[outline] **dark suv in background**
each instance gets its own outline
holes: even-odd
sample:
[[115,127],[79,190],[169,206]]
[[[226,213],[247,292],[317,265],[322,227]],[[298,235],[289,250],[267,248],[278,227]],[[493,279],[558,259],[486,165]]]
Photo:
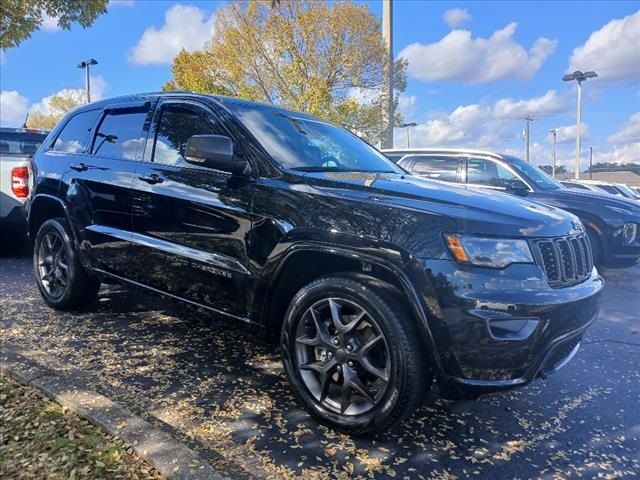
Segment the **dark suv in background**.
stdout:
[[591,241],[595,264],[612,267],[623,267],[633,265],[640,257],[640,204],[633,200],[601,193],[567,188],[539,168],[513,156],[482,151],[458,149],[395,149],[383,151],[387,156],[414,175],[430,179],[463,184],[499,192],[506,192],[569,211],[580,218]]
[[[516,387],[560,368],[576,353],[583,333],[597,316],[602,280],[593,266],[589,242],[577,217],[565,212],[502,194],[487,196],[472,189],[414,178],[349,132],[305,114],[237,99],[175,92],[139,95],[107,100],[81,107],[62,120],[36,155],[32,166],[35,182],[28,204],[30,234],[34,240],[34,267],[38,286],[47,304],[62,309],[84,307],[93,302],[101,282],[118,281],[187,302],[279,338],[286,375],[301,403],[319,420],[346,433],[378,432],[412,413],[425,396],[435,376],[443,394],[451,398],[472,397]],[[548,255],[558,246],[560,257]]]

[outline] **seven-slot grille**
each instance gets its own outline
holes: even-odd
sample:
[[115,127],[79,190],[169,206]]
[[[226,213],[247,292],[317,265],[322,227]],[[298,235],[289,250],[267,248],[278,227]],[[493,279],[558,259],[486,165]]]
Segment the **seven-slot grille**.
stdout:
[[586,234],[556,238],[535,240],[533,249],[538,262],[544,269],[551,287],[558,288],[573,285],[585,281],[591,274],[593,267],[593,261],[590,243]]

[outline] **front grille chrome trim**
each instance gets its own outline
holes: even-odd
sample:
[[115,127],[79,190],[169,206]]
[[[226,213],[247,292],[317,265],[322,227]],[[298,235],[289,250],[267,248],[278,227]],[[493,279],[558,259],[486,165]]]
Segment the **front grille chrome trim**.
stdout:
[[553,238],[536,239],[532,241],[532,249],[537,264],[541,266],[545,273],[549,284],[553,288],[562,288],[582,283],[590,277],[593,267],[592,253],[588,237],[585,233],[577,235]]

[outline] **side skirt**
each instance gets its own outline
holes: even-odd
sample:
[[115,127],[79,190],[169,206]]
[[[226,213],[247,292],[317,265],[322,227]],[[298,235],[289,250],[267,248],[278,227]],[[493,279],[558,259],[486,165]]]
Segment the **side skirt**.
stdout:
[[238,316],[217,308],[202,304],[198,302],[178,296],[156,288],[140,283],[98,268],[95,268],[91,270],[100,276],[109,277],[119,282],[132,285],[152,292],[159,295],[166,296],[179,301],[225,316],[244,323],[250,325],[262,328],[262,326],[247,317]]

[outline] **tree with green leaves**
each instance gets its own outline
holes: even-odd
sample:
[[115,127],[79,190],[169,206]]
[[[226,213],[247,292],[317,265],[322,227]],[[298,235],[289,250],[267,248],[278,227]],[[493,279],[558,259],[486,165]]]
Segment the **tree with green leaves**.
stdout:
[[16,47],[23,41],[29,38],[34,31],[39,29],[44,21],[45,15],[57,19],[57,23],[60,28],[69,30],[72,23],[77,23],[85,28],[93,24],[97,17],[106,12],[109,0],[0,0],[0,50]]
[[[181,51],[173,61],[173,79],[165,84],[164,90],[182,90],[234,96],[272,103],[309,113],[346,127],[373,143],[378,143],[382,129],[382,90],[387,63],[380,22],[365,5],[357,5],[349,1],[329,3],[323,0],[283,0],[271,3],[251,0],[230,3],[215,13],[214,35],[204,50],[191,52]],[[394,70],[395,100],[406,87],[406,62],[401,59],[395,62]]]

